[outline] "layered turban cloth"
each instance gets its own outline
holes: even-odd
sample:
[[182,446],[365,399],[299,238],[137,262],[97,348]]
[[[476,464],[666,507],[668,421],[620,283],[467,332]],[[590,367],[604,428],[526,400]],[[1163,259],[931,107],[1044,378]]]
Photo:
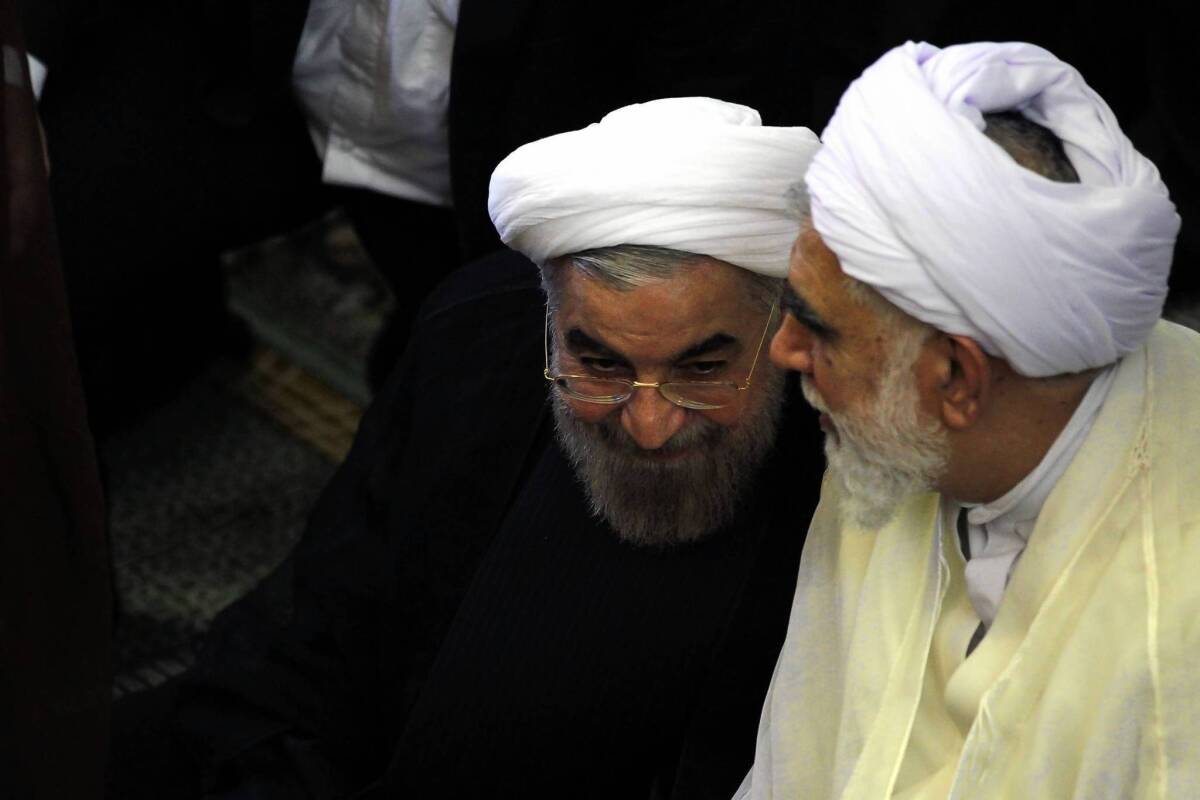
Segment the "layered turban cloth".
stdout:
[[787,273],[789,251],[798,231],[803,175],[820,143],[814,133],[803,127],[764,127],[754,109],[708,98],[671,98],[621,108],[584,129],[552,136],[520,147],[498,165],[490,181],[489,212],[503,242],[540,264],[560,255],[621,244],[650,245],[705,255],[763,274],[782,277]]
[[[1087,85],[1077,71],[1040,47],[1021,43],[982,43],[940,48],[910,42],[885,54],[848,88],[822,137],[824,145],[806,176],[815,227],[850,276],[873,286],[903,311],[943,331],[969,336],[1024,375],[1036,377],[1075,372],[1108,364],[1139,347],[1160,315],[1180,219],[1155,166],[1132,147],[1106,103]],[[1017,110],[1059,137],[1082,183],[1056,183],[1021,166],[983,134],[985,112]]]

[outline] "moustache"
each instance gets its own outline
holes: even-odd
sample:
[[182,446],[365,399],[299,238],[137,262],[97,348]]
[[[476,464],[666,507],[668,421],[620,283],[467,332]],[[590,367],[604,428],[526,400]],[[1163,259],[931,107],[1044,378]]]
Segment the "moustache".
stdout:
[[801,388],[803,397],[809,405],[819,412],[827,414],[830,413],[828,408],[811,382],[811,380],[806,374],[801,377]]
[[719,424],[705,418],[697,418],[670,438],[660,447],[652,452],[641,448],[615,417],[609,417],[596,424],[595,428],[602,443],[620,453],[635,457],[652,458],[651,453],[656,456],[674,453],[695,448],[715,445],[724,436],[724,429]]

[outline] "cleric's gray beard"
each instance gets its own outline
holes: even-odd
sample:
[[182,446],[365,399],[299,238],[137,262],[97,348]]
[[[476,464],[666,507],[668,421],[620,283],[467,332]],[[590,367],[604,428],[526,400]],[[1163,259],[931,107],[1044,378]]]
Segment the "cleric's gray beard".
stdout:
[[752,400],[736,427],[725,427],[701,416],[674,436],[660,450],[670,452],[692,447],[694,451],[671,462],[660,462],[647,457],[621,425],[615,412],[596,424],[579,419],[558,392],[552,392],[556,435],[584,488],[593,514],[607,521],[621,539],[638,545],[664,547],[698,541],[731,521],[742,497],[775,442],[784,393],[784,372],[770,367],[763,370],[755,391],[760,396]]
[[888,359],[876,397],[861,411],[833,413],[828,410],[806,376],[802,380],[803,395],[811,405],[828,415],[836,428],[837,435],[826,433],[825,450],[829,470],[840,480],[844,489],[841,510],[859,525],[872,530],[881,528],[892,518],[903,501],[915,493],[930,490],[943,473],[948,459],[948,444],[945,430],[932,419],[922,419],[919,408],[919,395],[913,367],[919,352],[920,339],[898,340]]

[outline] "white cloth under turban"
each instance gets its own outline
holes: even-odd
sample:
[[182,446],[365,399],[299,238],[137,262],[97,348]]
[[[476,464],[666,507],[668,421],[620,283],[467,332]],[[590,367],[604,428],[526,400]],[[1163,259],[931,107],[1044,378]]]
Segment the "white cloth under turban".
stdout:
[[[848,88],[822,137],[824,145],[806,176],[815,227],[849,275],[871,285],[905,312],[945,332],[970,336],[1026,376],[1043,376],[1074,372],[1111,363],[1140,346],[1160,314],[1180,220],[1154,165],[1132,147],[1106,103],[1087,85],[1077,71],[1042,48],[1022,43],[981,43],[942,48],[910,42],[887,53]],[[1022,167],[982,133],[984,112],[1017,110],[1058,136],[1082,183],[1057,183]]]
[[782,278],[787,272],[789,250],[798,232],[804,175],[819,142],[813,131],[800,127],[764,127],[754,109],[708,98],[671,98],[620,108],[586,128],[545,138],[518,148],[498,165],[490,182],[489,213],[503,242],[540,264],[561,255],[620,244],[652,245],[709,256],[760,273]]

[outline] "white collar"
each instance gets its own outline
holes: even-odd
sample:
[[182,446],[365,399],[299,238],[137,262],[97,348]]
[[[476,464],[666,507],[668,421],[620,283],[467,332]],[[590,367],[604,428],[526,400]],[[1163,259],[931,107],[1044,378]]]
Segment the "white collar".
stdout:
[[967,562],[965,572],[968,595],[982,622],[990,627],[1016,563],[1024,549],[1045,501],[1064,473],[1089,433],[1114,381],[1116,364],[1106,368],[1094,378],[1078,407],[1038,465],[1009,491],[994,501],[982,504],[958,503],[951,509],[956,516],[959,508],[966,508],[971,557]]

